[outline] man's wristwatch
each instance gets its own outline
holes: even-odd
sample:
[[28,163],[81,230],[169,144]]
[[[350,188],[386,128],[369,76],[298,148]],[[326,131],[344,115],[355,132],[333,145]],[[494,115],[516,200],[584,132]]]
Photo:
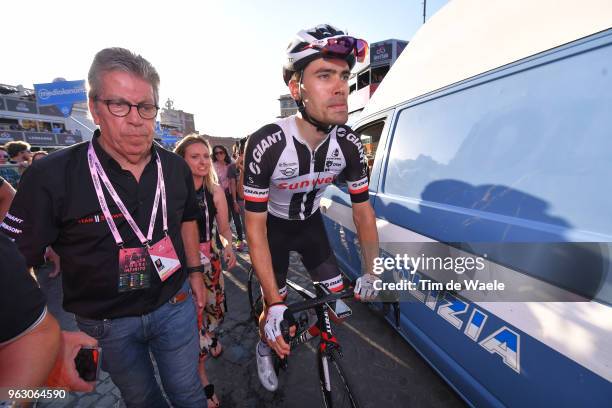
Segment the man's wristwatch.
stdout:
[[188,273],[188,274],[197,273],[203,273],[205,272],[204,265],[199,265],[197,266],[187,267],[186,269]]

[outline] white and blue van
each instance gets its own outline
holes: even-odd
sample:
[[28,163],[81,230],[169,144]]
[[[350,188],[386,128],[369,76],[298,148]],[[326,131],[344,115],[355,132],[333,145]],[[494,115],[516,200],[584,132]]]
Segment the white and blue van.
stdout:
[[[370,199],[376,213],[381,251],[393,252],[386,245],[401,242],[434,242],[477,255],[496,244],[501,249],[485,258],[488,264],[515,278],[564,293],[566,301],[539,301],[517,300],[484,302],[456,293],[411,291],[414,301],[400,301],[398,331],[471,406],[482,407],[612,407],[612,178],[612,0],[570,0],[452,0],[418,31],[352,127],[372,148]],[[328,235],[342,269],[353,278],[361,274],[361,259],[346,186],[329,186],[321,203]],[[395,325],[394,313],[388,314],[389,321]],[[423,278],[417,271],[409,279]]]

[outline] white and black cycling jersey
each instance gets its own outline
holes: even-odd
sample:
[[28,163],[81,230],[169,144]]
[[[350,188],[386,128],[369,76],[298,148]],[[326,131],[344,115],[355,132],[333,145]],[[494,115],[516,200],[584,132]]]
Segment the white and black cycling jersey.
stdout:
[[338,125],[333,128],[322,143],[313,152],[299,134],[294,115],[263,127],[249,137],[244,156],[244,188],[245,206],[248,211],[259,212],[267,211],[278,217],[288,219],[305,219],[317,210],[324,190],[330,184],[342,173],[347,183],[352,203],[368,201],[368,176],[367,163],[360,138],[348,126]]

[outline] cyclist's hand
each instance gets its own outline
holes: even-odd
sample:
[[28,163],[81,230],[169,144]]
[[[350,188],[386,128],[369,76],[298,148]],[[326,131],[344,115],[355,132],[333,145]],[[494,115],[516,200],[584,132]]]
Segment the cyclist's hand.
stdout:
[[354,289],[355,298],[361,301],[368,301],[373,300],[377,296],[378,292],[374,287],[374,282],[380,279],[375,275],[367,273],[357,279]]
[[267,342],[270,347],[282,358],[289,355],[290,347],[283,337],[281,329],[281,323],[284,319],[289,322],[290,327],[289,336],[294,336],[296,331],[296,327],[294,318],[288,310],[286,305],[279,303],[273,305],[268,308],[265,326],[264,328]]

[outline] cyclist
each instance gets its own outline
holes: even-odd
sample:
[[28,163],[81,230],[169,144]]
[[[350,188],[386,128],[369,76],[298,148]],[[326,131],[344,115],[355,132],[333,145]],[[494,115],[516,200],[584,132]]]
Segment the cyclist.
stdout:
[[[291,349],[281,336],[280,323],[285,317],[287,288],[285,284],[290,250],[298,252],[312,279],[320,282],[332,291],[341,291],[343,287],[342,278],[325,232],[319,206],[320,198],[324,190],[342,173],[347,182],[352,204],[353,218],[361,244],[366,272],[372,270],[373,260],[378,252],[378,238],[373,210],[369,202],[367,164],[360,139],[350,128],[344,125],[348,118],[347,98],[349,93],[348,78],[357,59],[363,59],[367,54],[367,42],[349,36],[330,25],[321,25],[299,32],[287,49],[287,60],[283,67],[283,76],[300,113],[263,127],[249,137],[244,158],[244,190],[247,231],[251,260],[260,282],[265,300],[264,311],[260,318],[260,335],[267,343],[260,341],[256,348],[258,375],[263,386],[270,391],[276,390],[278,382],[273,366],[272,349],[283,359]],[[372,284],[377,278],[374,274],[366,273],[356,281],[355,297],[363,301],[372,299],[376,294]],[[290,333],[296,333],[293,325]]]

